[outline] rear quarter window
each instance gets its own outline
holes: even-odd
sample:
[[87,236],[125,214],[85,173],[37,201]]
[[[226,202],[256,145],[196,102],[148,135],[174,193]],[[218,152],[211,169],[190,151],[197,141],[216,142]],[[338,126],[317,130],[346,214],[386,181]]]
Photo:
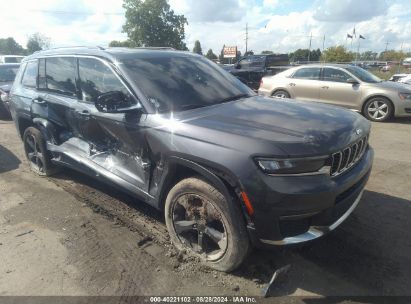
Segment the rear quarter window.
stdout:
[[27,63],[26,66],[22,79],[22,85],[26,87],[35,88],[36,86],[36,82],[38,69],[38,65],[37,60],[35,60]]

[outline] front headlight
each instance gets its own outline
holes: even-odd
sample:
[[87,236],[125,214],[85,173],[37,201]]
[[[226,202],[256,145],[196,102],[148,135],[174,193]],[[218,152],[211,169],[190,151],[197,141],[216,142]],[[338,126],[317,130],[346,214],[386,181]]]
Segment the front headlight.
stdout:
[[260,169],[265,173],[271,175],[305,175],[326,174],[330,174],[330,168],[327,162],[328,157],[324,158],[286,159],[255,158],[255,160]]
[[411,100],[411,93],[399,93],[399,95],[400,99],[404,101],[405,100]]

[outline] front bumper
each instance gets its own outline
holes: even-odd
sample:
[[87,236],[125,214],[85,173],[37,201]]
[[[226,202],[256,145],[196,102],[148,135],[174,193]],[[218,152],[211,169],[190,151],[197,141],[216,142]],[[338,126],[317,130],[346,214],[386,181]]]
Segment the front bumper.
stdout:
[[354,210],[357,206],[361,199],[363,192],[362,190],[349,209],[337,220],[332,224],[328,226],[309,226],[309,229],[305,232],[295,236],[287,237],[283,239],[279,240],[271,240],[259,239],[262,243],[270,245],[285,245],[296,244],[314,240],[332,231],[345,221],[345,220]]
[[411,101],[409,100],[404,101],[400,100],[395,104],[395,116],[398,117],[410,117],[411,115]]
[[263,176],[258,193],[252,191],[248,194],[255,211],[248,228],[250,236],[255,246],[262,247],[273,245],[284,245],[301,243],[316,239],[335,229],[350,215],[360,202],[364,188],[370,175],[374,153],[371,147],[368,147],[361,160],[353,167],[339,176],[333,177],[325,175],[297,177],[273,177]]

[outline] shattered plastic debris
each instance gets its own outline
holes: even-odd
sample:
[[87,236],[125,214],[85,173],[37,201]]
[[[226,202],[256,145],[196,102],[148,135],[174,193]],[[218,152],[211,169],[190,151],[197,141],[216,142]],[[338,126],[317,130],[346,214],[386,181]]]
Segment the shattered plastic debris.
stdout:
[[282,267],[276,270],[273,275],[271,279],[265,288],[263,289],[262,294],[264,297],[268,297],[272,296],[274,290],[284,283],[285,283],[287,276],[288,273],[291,266],[292,265],[287,265]]

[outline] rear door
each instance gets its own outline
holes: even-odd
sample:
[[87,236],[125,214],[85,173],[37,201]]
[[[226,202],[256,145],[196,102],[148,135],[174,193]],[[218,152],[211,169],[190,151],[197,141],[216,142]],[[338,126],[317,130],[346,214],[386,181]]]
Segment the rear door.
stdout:
[[334,104],[340,106],[356,109],[360,103],[361,95],[361,87],[360,83],[356,84],[348,83],[347,80],[354,77],[352,76],[342,69],[338,68],[330,67],[325,67],[323,70],[320,88],[320,101],[326,103]]
[[288,83],[286,83],[286,87],[289,92],[293,98],[301,100],[314,101],[319,101],[320,77],[321,67],[302,67],[294,72],[294,74],[288,79]]
[[53,123],[57,127],[62,138],[56,141],[61,142],[66,138],[80,136],[79,127],[76,118],[76,109],[75,107],[79,92],[76,84],[77,80],[77,66],[75,57],[50,57],[39,59],[38,90],[36,96],[33,100],[31,111],[33,118],[43,118]]

